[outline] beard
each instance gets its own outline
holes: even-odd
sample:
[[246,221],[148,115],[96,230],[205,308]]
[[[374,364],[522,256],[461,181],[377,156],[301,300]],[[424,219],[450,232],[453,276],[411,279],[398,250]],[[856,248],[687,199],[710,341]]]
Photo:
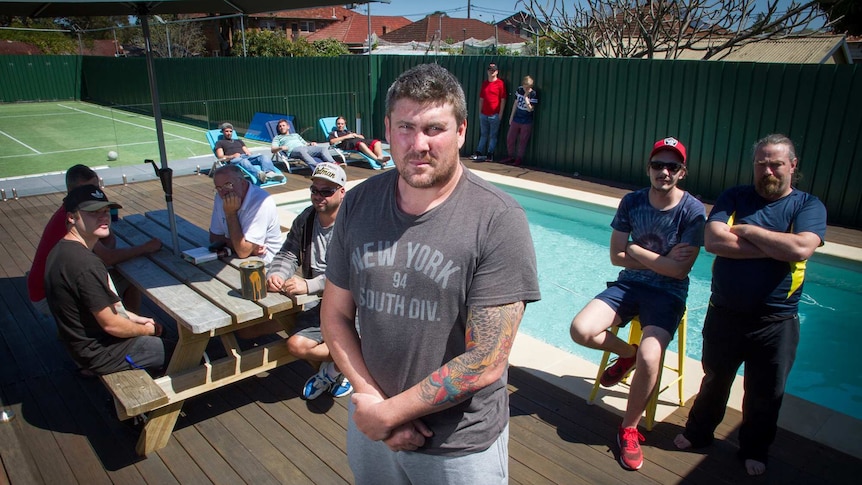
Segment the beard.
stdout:
[[415,153],[407,153],[403,160],[422,159],[428,164],[426,167],[418,168],[407,163],[399,164],[395,164],[401,178],[412,188],[421,189],[432,188],[444,185],[450,181],[457,167],[458,162],[452,163],[442,162],[439,160],[426,156],[423,157]]
[[767,199],[774,199],[780,197],[783,193],[785,188],[781,179],[772,175],[767,175],[756,181],[755,187],[758,194]]

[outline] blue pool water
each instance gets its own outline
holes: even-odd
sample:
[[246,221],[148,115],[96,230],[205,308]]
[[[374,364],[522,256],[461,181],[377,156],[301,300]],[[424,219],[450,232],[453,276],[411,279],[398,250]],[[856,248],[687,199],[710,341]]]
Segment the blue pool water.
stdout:
[[[571,341],[568,331],[571,319],[591,299],[606,287],[606,282],[615,280],[620,269],[610,264],[608,246],[613,209],[508,187],[504,187],[526,210],[536,248],[542,301],[528,305],[520,330],[526,334],[595,363],[601,359],[601,352],[582,347]],[[858,302],[862,301],[862,273],[841,267],[840,260],[816,257],[807,266],[803,302],[800,306],[801,336],[796,360],[788,382],[787,392],[862,420],[862,375],[856,369],[858,343],[862,338],[862,310]],[[702,346],[701,331],[708,301],[713,257],[703,249],[690,275],[687,355],[699,360]],[[676,352],[676,339],[670,345]]]
[[[582,347],[571,341],[568,330],[572,317],[606,286],[606,282],[615,280],[620,268],[610,265],[608,246],[614,209],[519,189],[503,186],[525,208],[536,250],[542,301],[528,305],[520,330],[525,334],[597,364],[601,357],[601,352]],[[845,262],[816,257],[808,264],[803,300],[800,305],[801,337],[796,360],[788,382],[787,392],[862,420],[862,374],[856,371],[858,344],[862,336],[862,273],[841,267]],[[702,249],[690,276],[687,355],[699,361],[702,347],[701,331],[708,301],[713,257]],[[307,200],[279,207],[296,214],[308,205]],[[669,347],[677,351],[675,338]],[[627,330],[619,332],[625,338]]]

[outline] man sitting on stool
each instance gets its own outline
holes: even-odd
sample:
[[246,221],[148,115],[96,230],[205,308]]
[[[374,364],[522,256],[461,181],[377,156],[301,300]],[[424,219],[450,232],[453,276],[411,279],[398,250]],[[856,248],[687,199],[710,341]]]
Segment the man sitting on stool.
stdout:
[[[671,340],[684,313],[689,283],[688,275],[702,246],[706,212],[702,203],[677,186],[687,173],[685,146],[674,138],[665,138],[654,143],[646,169],[651,186],[623,196],[611,225],[613,229],[610,245],[611,264],[624,267],[617,280],[584,307],[572,321],[570,331],[572,339],[580,345],[615,353],[620,357],[601,376],[600,383],[607,388],[615,385],[637,366],[637,371],[632,382],[624,418],[617,435],[617,442],[620,449],[619,461],[624,468],[635,471],[643,465],[643,455],[639,442],[644,440],[637,427],[657,380],[662,363],[662,354]],[[639,314],[643,332],[640,344],[630,345],[607,330],[613,326],[623,326]]]

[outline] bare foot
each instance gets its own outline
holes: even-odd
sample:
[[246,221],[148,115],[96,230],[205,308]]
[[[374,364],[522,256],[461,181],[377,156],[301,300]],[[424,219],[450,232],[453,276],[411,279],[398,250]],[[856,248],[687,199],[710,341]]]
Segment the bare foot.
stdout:
[[681,433],[674,438],[674,443],[677,448],[681,450],[688,449],[692,447],[692,443]]
[[752,459],[745,459],[745,467],[748,475],[753,476],[758,476],[763,474],[766,470],[766,464]]
[[391,157],[389,156],[382,156],[377,160],[381,163],[385,163],[389,161]]

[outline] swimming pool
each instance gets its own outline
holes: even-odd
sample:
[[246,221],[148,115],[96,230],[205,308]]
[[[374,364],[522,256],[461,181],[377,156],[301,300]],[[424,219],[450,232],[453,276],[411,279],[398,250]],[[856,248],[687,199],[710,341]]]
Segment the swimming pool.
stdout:
[[[601,359],[601,352],[579,346],[570,339],[568,329],[572,318],[591,299],[606,287],[606,282],[615,280],[620,268],[610,265],[608,245],[614,209],[569,199],[502,185],[525,209],[536,249],[542,300],[528,306],[519,331],[596,364]],[[801,335],[796,361],[789,379],[786,392],[862,420],[862,375],[855,371],[857,341],[862,340],[862,307],[855,302],[862,301],[862,273],[846,268],[846,261],[817,255],[808,265],[803,299],[800,305]],[[709,296],[713,256],[702,250],[690,275],[691,281],[688,302],[688,340],[686,352],[689,357],[699,360],[702,346],[701,332]],[[290,218],[309,205],[307,199],[279,206],[280,212]],[[677,342],[675,338],[669,347],[676,352]],[[626,330],[619,334],[625,338]]]
[[[502,187],[525,208],[536,248],[542,300],[528,306],[521,327],[523,333],[595,363],[599,363],[601,352],[579,346],[570,340],[568,330],[572,317],[606,286],[606,282],[615,280],[620,268],[610,265],[608,245],[614,209],[510,187]],[[842,267],[841,260],[816,256],[807,267],[803,298],[800,306],[801,336],[796,360],[787,384],[787,392],[831,409],[862,419],[862,375],[855,371],[858,342],[862,336],[862,328],[858,324],[862,315],[858,302],[862,300],[862,273]],[[714,257],[702,249],[690,276],[691,281],[688,300],[688,338],[686,355],[699,360],[702,346],[701,331],[710,293],[711,268]],[[669,347],[676,351],[676,338]]]

